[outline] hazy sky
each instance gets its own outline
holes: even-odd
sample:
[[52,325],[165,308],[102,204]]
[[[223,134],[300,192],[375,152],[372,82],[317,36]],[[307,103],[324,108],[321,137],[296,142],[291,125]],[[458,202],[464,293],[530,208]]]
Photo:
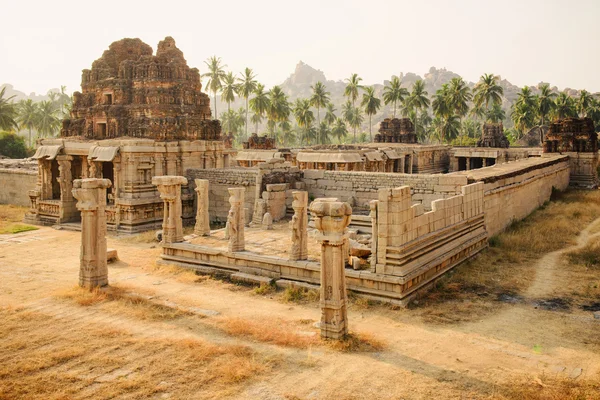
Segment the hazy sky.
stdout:
[[166,36],[173,36],[191,66],[206,72],[204,61],[212,55],[221,56],[228,69],[237,73],[247,66],[253,68],[261,82],[269,86],[280,83],[290,75],[299,60],[323,71],[328,79],[343,80],[356,71],[367,84],[380,83],[392,75],[410,71],[423,75],[432,66],[449,69],[474,82],[484,73],[495,73],[520,86],[548,82],[562,89],[568,87],[600,92],[600,0],[414,0],[410,1],[356,0],[313,0],[289,1],[285,0],[145,1],[114,0],[88,1],[2,1],[2,33],[0,39],[0,83],[11,83],[20,91],[42,93],[65,84],[69,91],[80,90],[81,70],[90,66],[113,41],[126,37],[138,37],[153,47]]

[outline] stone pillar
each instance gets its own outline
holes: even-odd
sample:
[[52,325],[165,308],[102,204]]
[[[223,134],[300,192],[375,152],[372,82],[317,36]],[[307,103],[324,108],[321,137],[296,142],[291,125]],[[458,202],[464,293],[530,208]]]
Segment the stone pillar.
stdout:
[[485,158],[482,158],[482,165],[483,167],[487,167],[487,158],[483,157]]
[[411,174],[413,174],[413,167],[414,157],[414,153],[411,153],[409,159],[409,169],[408,173]]
[[210,236],[209,204],[209,180],[199,179],[195,179],[197,198],[197,207],[196,222],[194,230],[194,234],[201,236]]
[[106,189],[112,185],[109,179],[76,179],[73,184],[72,194],[78,200],[77,208],[81,213],[81,231],[82,239],[80,255],[80,266],[79,285],[90,289],[108,284],[108,276],[106,252],[106,215],[105,211],[106,203]]
[[163,243],[174,243],[183,241],[182,213],[181,196],[181,185],[187,184],[187,178],[180,176],[156,176],[152,178],[152,184],[157,186],[160,196],[163,201],[163,222],[162,226],[163,232]]
[[228,189],[230,196],[229,200],[231,207],[227,219],[228,227],[227,227],[229,238],[228,248],[230,252],[245,251],[244,225],[245,220],[244,211],[244,200],[245,188],[230,188]]
[[320,295],[321,317],[320,329],[322,338],[333,339],[341,339],[348,333],[347,310],[347,299],[345,278],[343,246],[344,240],[344,231],[351,221],[352,208],[346,203],[340,202],[335,199],[325,199],[321,198],[314,201],[310,206],[310,210],[320,234],[317,238],[321,244],[321,284]]
[[57,158],[59,173],[58,181],[60,186],[60,197],[61,205],[59,209],[59,222],[67,222],[76,218],[77,214],[75,204],[75,200],[72,193],[73,185],[71,166],[72,156],[66,155],[59,155]]
[[371,261],[371,272],[375,273],[376,269],[377,259],[377,249],[378,229],[377,216],[377,212],[378,200],[373,200],[369,202],[370,210],[370,214],[372,225]]
[[405,173],[406,155],[404,155],[399,159],[401,160],[400,165],[400,173]]
[[292,207],[294,210],[294,214],[291,221],[292,233],[292,244],[290,254],[290,260],[306,260],[308,257],[308,237],[307,233],[308,221],[307,211],[308,201],[308,192],[302,191],[292,191],[293,198]]
[[466,170],[469,171],[470,169],[471,162],[471,158],[470,157],[466,157]]

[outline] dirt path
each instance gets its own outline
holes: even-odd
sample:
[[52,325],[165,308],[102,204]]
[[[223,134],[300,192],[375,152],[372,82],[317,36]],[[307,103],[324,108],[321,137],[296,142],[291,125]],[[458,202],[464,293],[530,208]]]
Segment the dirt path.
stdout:
[[[142,320],[96,308],[79,307],[58,298],[57,294],[76,285],[78,273],[79,233],[44,228],[38,231],[0,238],[0,305],[14,307],[23,307],[50,317],[57,327],[71,331],[90,326],[120,330],[139,338],[198,338],[214,343],[239,343],[250,346],[261,354],[275,355],[283,360],[273,372],[251,382],[229,397],[250,399],[321,398],[432,398],[499,398],[515,380],[527,381],[539,376],[569,376],[579,368],[586,378],[596,378],[600,370],[600,355],[582,345],[557,345],[564,337],[562,317],[546,315],[527,307],[517,306],[476,323],[447,327],[423,324],[410,310],[366,309],[352,308],[349,313],[350,329],[355,332],[367,333],[387,344],[383,351],[367,353],[342,353],[318,346],[308,349],[298,349],[259,343],[243,337],[233,337],[213,327],[216,318],[240,318],[253,321],[318,321],[320,314],[317,306],[289,304],[253,294],[246,290],[236,291],[234,286],[213,280],[183,281],[173,274],[158,273],[151,268],[159,253],[159,248],[109,239],[109,247],[117,248],[121,261],[108,267],[110,284],[135,292],[151,294],[155,300],[220,312],[218,317],[184,317],[168,322]],[[537,266],[539,274],[527,295],[542,296],[545,287],[557,284],[557,260],[563,251],[544,256]],[[144,366],[145,357],[132,357],[125,371],[136,371]],[[127,379],[128,373],[109,375],[104,371],[94,379],[110,383],[110,379]],[[539,336],[552,337],[552,345],[536,352],[535,347]],[[589,227],[578,239],[578,247],[596,235],[589,235]]]

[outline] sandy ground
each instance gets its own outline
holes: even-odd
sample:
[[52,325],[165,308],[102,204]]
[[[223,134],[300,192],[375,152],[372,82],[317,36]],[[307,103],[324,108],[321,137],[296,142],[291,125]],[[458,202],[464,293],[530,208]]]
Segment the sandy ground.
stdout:
[[[578,380],[598,380],[600,371],[600,343],[583,343],[573,331],[600,329],[600,320],[594,320],[592,313],[544,311],[523,303],[504,306],[496,313],[479,321],[445,326],[424,323],[412,310],[395,310],[382,305],[370,308],[351,307],[349,313],[350,331],[368,334],[386,344],[384,350],[376,352],[344,353],[320,346],[303,349],[265,344],[241,337],[233,337],[199,323],[185,324],[185,316],[173,321],[159,322],[112,314],[101,309],[91,310],[60,299],[56,294],[75,287],[78,278],[80,233],[43,228],[37,231],[0,236],[0,306],[7,308],[22,308],[44,314],[56,327],[59,340],[62,331],[76,330],[82,327],[114,328],[135,336],[171,338],[199,338],[216,343],[232,341],[250,346],[258,352],[276,354],[282,361],[271,371],[244,382],[237,391],[224,397],[247,399],[294,399],[395,398],[410,399],[501,398],[510,397],[510,388],[518,384],[545,385],[540,382],[552,378]],[[233,285],[215,280],[183,281],[176,276],[155,270],[153,266],[160,252],[158,246],[129,242],[111,237],[107,245],[118,250],[120,261],[109,265],[110,284],[135,292],[152,294],[155,300],[171,302],[181,306],[217,311],[221,318],[241,318],[250,320],[319,321],[320,314],[316,304],[299,305],[257,295],[246,289],[239,290]],[[527,294],[533,297],[548,295],[566,278],[559,271],[557,251],[540,259],[536,267],[537,277]],[[0,338],[0,363],[10,362],[15,355],[1,346],[5,338]],[[133,360],[130,371],[144,369],[143,358]],[[96,379],[95,385],[111,384],[105,374]],[[578,245],[582,245],[593,236],[586,231],[580,237]],[[80,397],[96,398],[94,390],[89,390]],[[159,398],[169,398],[176,390],[167,390]],[[306,334],[317,334],[310,323]],[[113,379],[128,379],[125,373]]]

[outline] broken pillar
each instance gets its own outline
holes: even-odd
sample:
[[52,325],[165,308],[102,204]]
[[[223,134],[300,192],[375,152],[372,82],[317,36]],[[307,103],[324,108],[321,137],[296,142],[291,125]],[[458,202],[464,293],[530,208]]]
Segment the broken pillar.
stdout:
[[321,244],[321,281],[320,296],[321,318],[320,328],[322,338],[331,339],[341,339],[348,333],[347,310],[347,300],[344,263],[345,256],[343,248],[344,242],[344,232],[351,220],[352,208],[346,203],[331,199],[320,198],[315,200],[310,206],[310,210],[315,222],[315,226],[321,234],[316,238]]
[[197,208],[196,221],[194,230],[194,234],[201,236],[210,236],[209,204],[209,181],[202,179],[195,179],[197,198]]
[[73,183],[72,195],[78,200],[76,207],[81,213],[81,234],[82,240],[80,254],[80,263],[79,286],[91,289],[107,285],[108,281],[107,258],[106,227],[106,189],[112,185],[109,179],[76,179]]
[[229,188],[228,190],[230,195],[229,200],[231,207],[227,219],[228,228],[227,226],[229,239],[228,248],[230,252],[245,251],[244,226],[245,221],[244,208],[244,200],[245,188],[241,188]]
[[273,230],[273,219],[270,213],[268,212],[264,215],[263,219],[262,224],[263,229],[269,230]]
[[156,176],[152,178],[152,184],[157,186],[160,196],[163,201],[163,219],[162,230],[163,228],[162,242],[166,244],[169,243],[183,242],[182,212],[181,195],[181,185],[187,184],[187,179],[182,176]]
[[292,207],[294,209],[294,213],[291,224],[292,236],[292,245],[290,253],[290,260],[306,260],[308,257],[308,234],[307,236],[308,220],[307,212],[308,204],[308,192],[304,191],[292,191],[293,198]]

